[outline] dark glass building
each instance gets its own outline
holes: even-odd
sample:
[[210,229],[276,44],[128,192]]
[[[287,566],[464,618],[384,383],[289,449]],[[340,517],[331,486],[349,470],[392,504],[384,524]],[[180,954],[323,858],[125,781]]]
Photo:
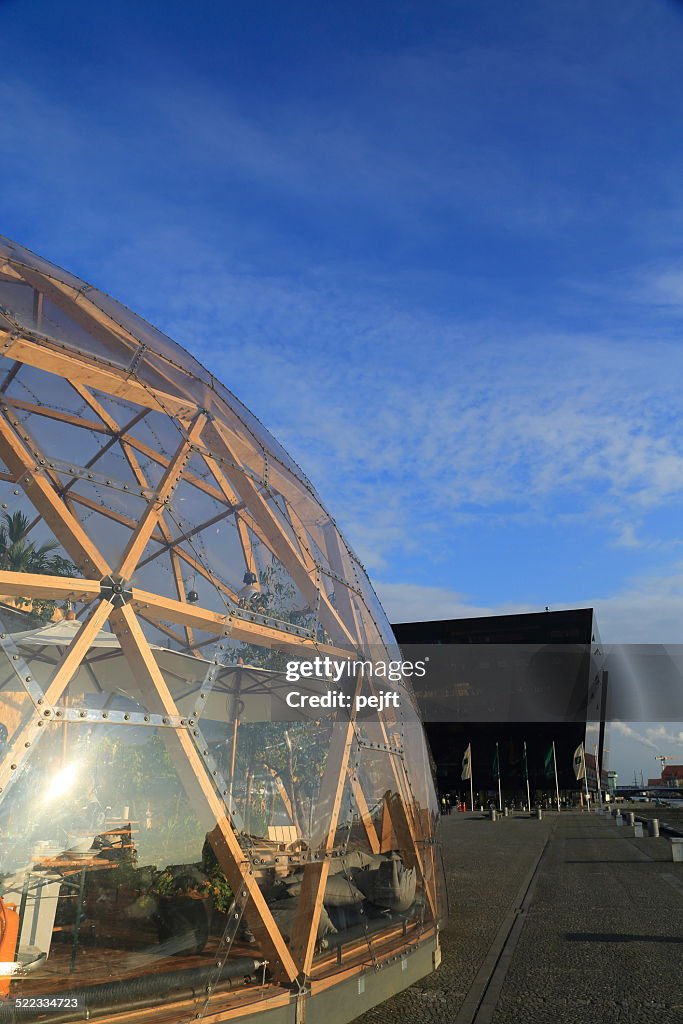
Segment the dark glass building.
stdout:
[[[416,696],[426,720],[426,729],[435,764],[440,795],[470,800],[469,781],[462,779],[463,755],[470,744],[475,805],[498,799],[498,774],[503,802],[525,802],[527,774],[532,803],[553,802],[556,796],[555,771],[562,800],[577,801],[586,783],[576,781],[573,762],[576,749],[584,743],[588,788],[594,795],[597,789],[596,752],[601,771],[601,787],[605,791],[609,754],[605,723],[608,678],[601,662],[601,643],[593,608],[393,624],[394,633],[407,659],[429,645],[469,645],[467,651],[453,651],[449,670],[438,673],[436,685],[445,694],[440,706],[436,701],[434,675],[415,682]],[[495,692],[495,707],[511,709],[509,714],[474,721],[470,709],[472,687]],[[539,706],[539,663],[544,665],[542,687],[551,692],[553,710],[544,721],[542,710],[521,721],[519,708]],[[559,714],[560,707],[572,708],[571,714]]]

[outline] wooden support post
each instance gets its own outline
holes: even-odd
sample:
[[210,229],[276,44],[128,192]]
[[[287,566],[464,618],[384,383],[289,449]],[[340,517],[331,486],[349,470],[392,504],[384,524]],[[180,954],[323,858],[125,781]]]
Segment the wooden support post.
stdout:
[[[162,729],[159,734],[166,745],[194,811],[207,827],[207,831],[221,868],[235,892],[245,887],[251,899],[248,914],[252,929],[270,963],[271,972],[280,980],[293,981],[297,974],[296,967],[239,843],[225,805],[216,793],[192,738],[187,730]],[[150,712],[179,717],[179,712],[135,615],[128,604],[112,612],[111,624],[138,683],[146,694]]]
[[377,854],[381,852],[381,843],[361,785],[357,776],[349,765],[348,772],[352,790],[361,821],[363,825],[372,853]]
[[148,501],[147,507],[130,539],[117,570],[118,575],[125,579],[129,578],[136,566],[155,527],[161,518],[165,504],[176,485],[182,473],[191,452],[191,445],[200,437],[207,415],[200,413],[195,419],[187,437],[180,445],[168,466],[158,486],[153,500]]
[[54,721],[53,707],[58,702],[81,663],[93,639],[110,613],[112,605],[103,599],[95,608],[88,619],[80,628],[64,654],[52,677],[45,693],[45,709],[39,711],[24,726],[18,735],[14,737],[10,748],[0,764],[0,793],[4,790],[12,778],[16,776],[22,762],[33,750],[35,744],[45,732],[50,722]]
[[[282,563],[304,595],[314,605],[319,602],[320,612],[326,628],[334,639],[349,644],[353,649],[357,648],[359,641],[349,630],[314,576],[315,566],[306,566],[298,549],[279,521],[250,475],[241,470],[241,462],[229,442],[226,428],[215,420],[210,434],[216,445],[224,449],[230,465],[226,462],[222,468],[230,483],[246,504],[253,519],[257,522],[271,549]],[[215,465],[215,460],[208,456],[204,456],[208,466]]]
[[35,460],[11,427],[4,416],[0,414],[0,455],[7,465],[17,475],[17,481],[66,551],[77,564],[86,577],[101,579],[111,571],[106,561],[78,521],[73,515],[40,470],[35,466]]
[[329,854],[333,849],[349,762],[351,748],[355,738],[356,698],[362,688],[363,678],[360,672],[355,683],[350,713],[348,719],[341,718],[333,722],[330,746],[317,804],[328,819],[317,823],[318,827],[325,825],[324,834],[320,839],[314,831],[310,838],[311,846],[320,860],[305,866],[290,946],[301,976],[305,977],[309,975],[315,951],[319,923],[330,866]]

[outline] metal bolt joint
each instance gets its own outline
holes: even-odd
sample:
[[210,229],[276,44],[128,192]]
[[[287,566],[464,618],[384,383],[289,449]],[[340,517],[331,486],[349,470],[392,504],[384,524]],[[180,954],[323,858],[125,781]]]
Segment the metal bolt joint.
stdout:
[[100,595],[103,599],[107,600],[115,607],[121,607],[129,602],[132,597],[132,589],[127,581],[120,576],[108,575],[103,578],[100,582]]

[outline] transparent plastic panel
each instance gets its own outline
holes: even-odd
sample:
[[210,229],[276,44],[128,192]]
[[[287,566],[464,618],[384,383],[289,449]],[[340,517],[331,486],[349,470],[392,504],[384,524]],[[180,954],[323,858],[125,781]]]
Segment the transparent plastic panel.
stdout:
[[308,595],[304,594],[283,562],[277,557],[257,537],[252,537],[252,548],[257,579],[253,585],[258,591],[257,595],[251,594],[246,603],[246,607],[270,618],[275,622],[291,623],[309,631],[314,629],[317,591],[312,582]]
[[94,288],[89,293],[89,299],[96,308],[102,312],[124,331],[132,335],[141,343],[149,347],[155,355],[155,359],[172,366],[180,367],[190,380],[194,378],[208,387],[212,378],[206,369],[183,347],[112,297]]
[[[328,608],[326,615],[330,615],[329,608],[333,609],[343,624],[349,636],[345,636],[346,645],[351,643],[357,648],[373,643],[376,647],[380,639],[377,635],[368,635],[367,624],[362,615],[360,603],[357,594],[344,583],[338,579],[321,571],[319,577],[322,589],[326,596]],[[326,611],[322,606],[319,615],[321,623],[325,623]],[[325,627],[329,632],[333,627],[329,625]]]
[[[130,585],[141,590],[175,601],[185,601],[187,593],[195,589],[194,572],[180,558],[172,557],[166,542],[160,539],[157,528],[154,540],[149,542],[141,553],[138,564],[129,575]],[[202,595],[202,606],[206,608],[210,606],[206,599],[215,589],[210,586]]]
[[70,285],[77,289],[83,287],[83,282],[74,275],[60,268],[28,249],[23,247],[5,236],[0,236],[0,260],[8,264],[11,272],[21,275],[24,270],[30,270]]
[[[328,852],[302,866],[293,865],[285,880],[287,898],[279,905],[293,917],[313,922],[318,891],[322,887],[322,906],[319,912],[314,949],[313,967],[317,976],[325,976],[346,968],[358,960],[367,962],[371,958],[370,935],[373,929],[368,926],[367,904],[363,894],[354,883],[354,872],[373,864],[376,859],[363,824],[361,813],[354,798],[354,790],[351,782],[352,762],[343,782],[337,826],[334,832],[333,846]],[[327,868],[327,877],[322,885],[321,868],[324,863]]]
[[215,699],[224,686],[231,683],[235,691],[224,705],[234,716],[228,728],[211,717],[213,699],[201,721],[202,734],[206,736],[216,760],[223,768],[231,786],[231,793],[245,833],[254,841],[273,838],[276,828],[288,827],[294,840],[309,843],[316,814],[320,812],[318,801],[320,785],[327,759],[330,732],[329,723],[267,720],[281,712],[283,703],[271,696],[269,674],[246,671],[240,674],[233,671],[221,676],[212,694]]
[[[82,574],[44,521],[38,515],[21,488],[0,480],[0,569],[15,573],[26,573],[64,577],[80,577]],[[63,615],[64,597],[32,596],[29,588],[23,592],[15,587],[4,589],[0,583],[0,615],[9,631],[33,628]]]
[[25,281],[18,280],[0,273],[0,305],[8,312],[0,314],[0,324],[7,326],[18,324],[30,330],[36,330],[36,293],[33,287]]
[[[414,941],[423,926],[423,886],[418,880],[421,873],[415,862],[412,840],[403,845],[388,822],[390,812],[396,819],[395,794],[387,765],[376,761],[370,769],[361,747],[352,756],[345,785],[339,824],[323,899],[324,912],[334,930],[316,945],[315,972],[327,976],[358,964],[377,963],[381,956],[399,951]],[[371,774],[383,790],[382,799],[374,799],[368,791],[367,780]]]
[[312,488],[303,486],[299,479],[284,471],[277,461],[269,465],[268,479],[269,485],[274,492],[281,494],[287,509],[298,529],[302,529],[307,534],[331,569],[333,568],[327,549],[326,532],[332,522],[331,518],[324,508]]
[[203,569],[196,573],[198,583],[202,583],[201,590],[205,590],[204,580],[207,574],[221,582],[229,596],[236,601],[245,584],[247,565],[234,517],[224,506],[205,519],[193,526],[191,522],[175,514],[174,506],[166,518],[173,521],[174,536],[185,539],[176,545],[176,550],[181,553],[179,557],[187,556],[188,572],[193,573],[191,560],[196,560]]
[[[23,729],[36,712],[34,703],[27,691],[18,678],[12,663],[12,654],[6,650],[0,654],[0,765],[12,749],[14,743],[18,742]],[[3,631],[7,628],[4,614],[0,627]],[[0,608],[0,615],[5,610]]]
[[[56,705],[77,715],[82,712],[88,720],[99,721],[106,717],[110,722],[139,721],[144,715],[152,716],[155,722],[169,715],[146,674],[140,670],[134,656],[128,656],[121,646],[121,638],[126,639],[126,627],[117,622],[115,611],[94,638],[82,661],[74,670]],[[216,655],[209,646],[210,658],[180,650],[156,623],[147,621],[139,614],[138,621],[150,647],[152,656],[177,707],[177,717],[190,716],[197,705],[198,695],[217,673]],[[37,683],[46,689],[81,628],[82,622],[77,619],[57,621],[14,638]],[[183,641],[182,628],[174,624],[168,628]],[[200,634],[191,638],[196,641],[202,639]]]
[[84,422],[84,426],[104,431],[103,425],[67,379],[32,365],[8,363],[14,370],[4,392],[10,404],[15,403],[20,410],[27,405],[31,411],[49,416],[51,409],[65,416],[76,417],[79,423]]
[[124,490],[125,485],[111,477],[105,478],[111,481],[112,486],[85,479],[76,479],[67,494],[74,513],[90,538],[115,573],[123,555],[140,518],[146,509],[149,498],[133,493],[132,489]]
[[400,650],[396,641],[385,613],[365,573],[359,579],[359,584],[362,596],[361,614],[366,628],[367,643],[385,645],[392,658],[400,657]]
[[[175,395],[186,400],[197,408],[209,408],[213,400],[213,393],[209,385],[203,382],[200,377],[187,368],[187,364],[191,362],[183,352],[185,365],[181,368],[176,359],[175,363],[164,356],[148,349],[137,365],[135,372],[136,378],[147,386],[169,394]],[[206,371],[201,371],[206,377]]]
[[122,338],[103,324],[98,323],[90,314],[87,304],[74,305],[70,294],[62,295],[47,283],[40,288],[43,293],[42,314],[38,330],[54,340],[65,343],[78,352],[122,370],[129,366],[135,349],[134,343]]
[[133,420],[138,421],[138,417],[144,417],[150,414],[150,410],[142,408],[135,403],[118,396],[109,394],[89,385],[87,392],[93,406],[85,402],[85,408],[90,408],[94,406],[94,415],[103,422],[107,422],[115,431],[130,425]]
[[232,506],[239,504],[239,500],[226,478],[224,478],[229,492],[229,496],[219,487],[214,474],[201,454],[194,452],[190,457],[186,465],[183,475],[183,480],[198,490],[200,494],[207,495],[220,505],[228,504]]
[[210,421],[202,433],[203,445],[206,452],[217,461],[241,499],[247,498],[249,492],[245,490],[241,480],[241,474],[248,476],[254,483],[263,484],[267,477],[267,467],[264,450],[254,442],[253,437],[245,431],[240,421],[233,414]]
[[69,468],[81,469],[98,455],[105,442],[97,433],[75,427],[69,424],[42,416],[33,415],[10,407],[9,420],[22,442],[39,464],[45,468],[46,475],[59,487],[60,483],[56,481],[56,475],[68,473]]
[[[101,598],[83,588],[69,600],[35,600],[8,577],[0,611],[33,688],[26,694],[8,659],[0,683],[0,743],[18,742],[21,728],[37,730],[32,701],[57,677],[65,687],[55,708],[66,724],[33,747],[7,791],[5,839],[21,820],[39,858],[61,858],[57,879],[43,875],[25,902],[44,909],[43,888],[56,885],[59,916],[48,930],[49,957],[35,962],[46,991],[52,957],[61,958],[64,987],[120,978],[118,996],[173,1004],[183,991],[187,1016],[222,1010],[232,987],[251,977],[251,991],[264,993],[263,940],[272,966],[281,955],[271,944],[278,931],[299,951],[312,925],[318,855],[330,841],[330,871],[314,946],[317,972],[370,961],[415,939],[436,915],[438,872],[432,839],[437,811],[427,748],[409,688],[397,683],[402,704],[383,713],[364,709],[353,729],[349,770],[338,759],[350,724],[287,707],[287,662],[298,656],[295,635],[321,642],[364,653],[369,662],[401,658],[388,623],[364,571],[300,469],[255,417],[182,348],[113,300],[31,254],[1,242],[23,284],[0,254],[0,302],[35,332],[25,358],[36,361],[42,343],[53,374],[3,359],[0,368],[10,416],[48,457],[45,471],[115,573],[138,524],[158,512],[157,490],[199,406],[211,415],[162,512],[126,571],[136,589],[151,593],[144,603],[126,593],[138,622],[116,609],[92,631],[85,654],[66,680],[60,670]],[[0,570],[77,575],[72,561],[7,470],[13,457],[0,445],[0,516],[21,513],[18,545],[4,543],[0,518]],[[231,884],[204,841],[217,822],[202,817],[208,790],[234,812],[240,863],[248,863],[265,899],[269,926],[263,931],[232,867]],[[130,824],[115,856],[110,843],[81,851],[97,863],[67,874],[64,853],[79,854],[60,824],[103,829],[91,816],[93,790],[106,815]],[[34,836],[31,823],[45,815],[28,806],[55,777],[63,784],[50,825],[56,835]],[[177,728],[197,746],[191,779],[179,768]],[[59,773],[72,755],[87,768],[75,791]],[[74,378],[52,343],[41,342],[41,332],[57,338],[73,356]],[[318,694],[329,681],[307,679],[302,689]],[[78,391],[68,380],[98,381]],[[188,970],[199,970],[187,995]],[[124,860],[123,848],[135,851],[135,863]],[[139,626],[148,645],[131,639]],[[66,530],[50,517],[66,544]],[[362,695],[375,692],[366,679]]]
[[150,483],[156,484],[161,477],[168,463],[173,457],[183,441],[183,434],[178,423],[172,418],[164,413],[150,409],[143,418],[138,421],[127,431],[127,435],[133,448],[148,456],[149,464],[154,467],[155,476],[150,479]]
[[22,970],[12,978],[10,995],[27,997],[64,992],[79,993],[89,1012],[112,1013],[193,999],[215,969],[217,952],[223,953],[223,978],[234,986],[256,973],[264,958],[246,925],[226,950],[224,940],[234,895],[209,838],[217,822],[201,794],[201,787],[173,730],[84,724],[50,724],[0,802],[0,899],[19,916],[16,956]]
[[[25,281],[23,293],[18,286],[4,287],[6,301],[3,319],[19,330],[23,329],[31,339],[46,338],[55,341],[91,358],[106,358],[107,362],[123,368],[130,359],[130,348],[119,338],[94,320],[83,306],[74,303],[74,291],[62,289],[55,283],[41,278],[31,271],[21,271]],[[31,292],[30,306],[28,299],[28,288]]]
[[431,859],[425,856],[425,849],[430,845],[420,827],[419,815],[409,787],[406,783],[406,761],[397,754],[365,748],[361,752],[358,774],[360,786],[377,826],[381,854],[393,865],[383,869],[386,874],[383,883],[388,889],[376,901],[391,913],[417,927],[422,927],[425,920],[432,916],[433,894],[429,894]]
[[[415,714],[412,722],[404,721],[401,732],[404,762],[408,768],[407,776],[420,825],[420,833],[424,838],[434,834],[439,813],[438,801],[433,783],[429,749],[422,724]],[[409,715],[405,714],[403,718],[407,719]]]
[[[102,443],[96,455],[89,461],[88,468],[91,472],[93,480],[101,487],[111,487],[120,492],[124,496],[128,494],[136,494],[147,497],[150,492],[146,484],[148,477],[144,475],[145,484],[141,482],[131,463],[139,467],[139,462],[132,453],[125,454],[119,442],[110,445],[108,439],[106,444]],[[118,506],[112,505],[125,515],[128,510],[125,505],[124,497],[120,497]],[[108,504],[117,500],[111,495],[102,498]]]
[[240,401],[237,397],[218,381],[214,381],[215,390],[219,400],[219,405],[225,418],[235,417],[255,440],[258,446],[267,451],[275,466],[280,466],[302,482],[307,487],[312,490],[312,486],[303,471],[282,446],[270,433],[266,428]]

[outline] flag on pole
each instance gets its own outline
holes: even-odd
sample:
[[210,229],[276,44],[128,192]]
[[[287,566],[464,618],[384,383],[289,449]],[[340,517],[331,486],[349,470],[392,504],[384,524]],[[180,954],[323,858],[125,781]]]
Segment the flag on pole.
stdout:
[[496,779],[500,779],[500,761],[499,746],[496,742],[494,757],[492,767],[492,774]]
[[586,770],[584,746],[582,742],[574,751],[573,764],[575,777],[577,781],[586,778]]
[[526,741],[524,741],[523,748],[523,776],[525,780],[529,779],[528,765],[527,756],[527,746]]
[[548,778],[552,778],[554,773],[554,764],[553,745],[552,742],[546,753],[544,761],[544,775]]
[[471,760],[471,744],[469,744],[465,751],[462,761],[462,768],[461,779],[464,780],[472,779]]

